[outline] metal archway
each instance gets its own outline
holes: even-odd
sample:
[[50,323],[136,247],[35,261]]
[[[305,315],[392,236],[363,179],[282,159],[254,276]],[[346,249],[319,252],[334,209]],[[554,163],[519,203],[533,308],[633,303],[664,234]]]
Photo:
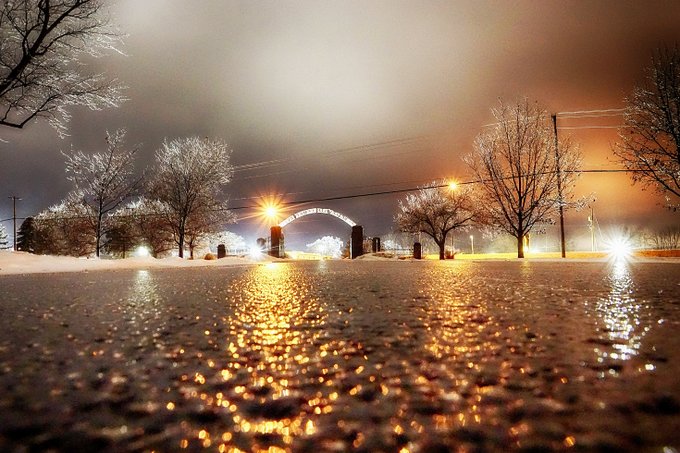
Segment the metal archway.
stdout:
[[353,259],[363,254],[363,227],[346,216],[331,209],[325,208],[310,208],[298,212],[285,219],[277,225],[271,227],[270,248],[269,254],[278,257],[283,257],[283,238],[282,228],[299,218],[309,215],[317,214],[321,214],[333,216],[341,220],[351,227],[350,252],[350,257]]
[[351,227],[357,226],[355,222],[346,216],[333,210],[326,208],[312,208],[300,211],[290,216],[281,222],[277,225],[283,228],[295,220],[301,217],[314,214],[321,214],[330,215],[338,218],[343,221]]

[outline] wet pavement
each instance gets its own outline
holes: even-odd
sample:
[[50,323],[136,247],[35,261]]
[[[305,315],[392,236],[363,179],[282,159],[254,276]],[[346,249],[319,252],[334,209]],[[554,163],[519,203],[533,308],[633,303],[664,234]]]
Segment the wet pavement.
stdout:
[[637,451],[678,452],[680,447],[680,263],[572,262],[354,262],[279,263],[255,266],[0,276],[0,451],[271,451],[330,452],[554,451]]

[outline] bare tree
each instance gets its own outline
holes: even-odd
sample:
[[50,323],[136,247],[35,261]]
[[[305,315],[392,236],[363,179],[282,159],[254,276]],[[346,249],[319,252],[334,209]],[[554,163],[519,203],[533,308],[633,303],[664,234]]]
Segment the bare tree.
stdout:
[[668,208],[676,210],[680,207],[680,51],[676,46],[673,50],[661,49],[654,55],[651,66],[647,70],[647,79],[645,85],[634,90],[632,97],[628,99],[624,115],[624,127],[619,130],[620,142],[614,147],[614,153],[629,172],[634,182],[639,182],[645,186],[651,186],[665,196]]
[[123,203],[126,199],[135,194],[139,187],[141,179],[134,177],[134,160],[138,147],[128,149],[124,148],[125,131],[121,129],[112,134],[106,133],[107,150],[101,153],[85,154],[81,151],[66,155],[66,171],[69,178],[83,197],[83,201],[91,207],[94,217],[92,221],[96,236],[96,256],[99,257],[102,244],[102,238],[105,232],[105,216]]
[[61,136],[65,136],[70,115],[66,108],[70,106],[85,106],[93,110],[118,106],[123,100],[120,86],[114,81],[107,80],[102,74],[88,74],[84,69],[83,57],[99,57],[111,51],[116,51],[121,43],[121,34],[110,24],[103,6],[103,0],[3,0],[0,4],[0,125],[20,129],[37,117],[45,117]]
[[399,228],[404,232],[414,233],[421,232],[426,234],[432,238],[439,248],[439,260],[445,259],[445,247],[447,236],[451,231],[470,225],[476,215],[476,209],[472,199],[471,191],[467,187],[452,189],[442,182],[434,181],[415,192],[407,195],[405,199],[399,201],[399,207],[395,220]]
[[[562,140],[555,151],[555,136],[550,126],[548,113],[538,105],[526,100],[513,106],[501,105],[491,111],[498,122],[487,132],[480,134],[475,141],[473,151],[464,158],[480,184],[480,205],[486,222],[508,233],[517,239],[517,258],[524,258],[524,238],[536,225],[546,222],[558,209],[560,205],[565,206],[571,198],[571,193],[580,163],[580,153],[566,140]],[[558,189],[558,180],[561,185],[561,199]]]
[[187,222],[185,236],[185,244],[189,247],[190,259],[194,259],[196,249],[204,247],[204,243],[212,235],[221,231],[226,223],[230,223],[234,217],[228,212],[226,203],[215,203],[210,209],[206,209],[196,215],[190,217]]
[[660,230],[653,230],[644,235],[644,241],[646,246],[661,250],[674,250],[680,248],[680,226],[673,226]]
[[95,249],[95,237],[94,230],[91,220],[93,216],[92,208],[82,201],[83,195],[76,191],[68,194],[66,198],[59,204],[52,206],[38,214],[34,219],[36,234],[36,253],[41,254],[83,256],[91,255]]
[[231,149],[224,142],[194,137],[165,142],[160,150],[156,152],[157,168],[150,190],[151,194],[168,207],[167,217],[176,239],[180,257],[184,257],[184,248],[188,238],[198,238],[203,234],[219,231],[224,224],[232,222],[234,217],[226,208],[226,202],[220,201],[224,185],[230,181],[233,170],[230,158]]

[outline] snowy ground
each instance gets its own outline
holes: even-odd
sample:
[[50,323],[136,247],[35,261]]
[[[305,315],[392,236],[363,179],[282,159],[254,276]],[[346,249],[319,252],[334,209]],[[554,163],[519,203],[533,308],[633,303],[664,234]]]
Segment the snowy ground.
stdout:
[[[209,260],[199,259],[191,260],[174,257],[161,259],[157,259],[150,257],[133,257],[125,259],[110,259],[80,258],[60,256],[35,255],[23,252],[0,251],[0,275],[10,275],[40,273],[77,272],[102,270],[198,267],[203,266],[213,267],[243,265],[285,260],[276,259],[264,254],[258,256],[242,257],[229,257],[217,260]],[[472,255],[457,257],[456,260],[490,260],[513,261],[517,259],[511,254],[497,254],[493,255]],[[390,257],[384,253],[363,255],[357,260],[366,261],[414,261],[410,258]],[[673,257],[637,256],[628,257],[628,261],[645,262],[680,262],[680,258]],[[573,252],[567,261],[608,261],[613,259],[605,255],[589,256]],[[524,261],[536,260],[545,261],[561,261],[561,259],[548,255],[544,256],[537,254]],[[429,257],[428,260],[433,260],[437,257]]]
[[91,271],[98,270],[168,268],[168,267],[227,266],[245,264],[250,264],[273,260],[265,255],[247,258],[243,257],[229,257],[218,260],[207,260],[201,259],[191,260],[176,258],[157,259],[150,257],[135,257],[124,259],[93,259],[56,256],[36,255],[24,252],[0,251],[0,275],[38,273],[71,272]]

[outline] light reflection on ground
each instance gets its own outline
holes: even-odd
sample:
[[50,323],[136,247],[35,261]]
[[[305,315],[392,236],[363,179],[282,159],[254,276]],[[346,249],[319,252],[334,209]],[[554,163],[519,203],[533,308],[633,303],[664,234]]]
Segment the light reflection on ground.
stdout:
[[4,278],[6,314],[0,324],[0,450],[231,451],[461,451],[652,450],[680,444],[680,393],[675,386],[680,356],[678,265],[647,265],[636,263],[448,262],[399,263],[324,262],[318,263],[284,263],[236,268],[122,272],[50,277],[51,292],[43,292],[44,282],[21,277]]
[[644,308],[644,301],[637,300],[635,294],[635,286],[629,271],[630,264],[623,258],[612,262],[609,279],[612,289],[606,298],[601,298],[597,304],[596,308],[602,319],[609,337],[611,339],[614,352],[598,351],[603,358],[609,357],[613,359],[627,360],[638,353],[641,347],[643,338],[652,325],[642,325],[640,313]]

